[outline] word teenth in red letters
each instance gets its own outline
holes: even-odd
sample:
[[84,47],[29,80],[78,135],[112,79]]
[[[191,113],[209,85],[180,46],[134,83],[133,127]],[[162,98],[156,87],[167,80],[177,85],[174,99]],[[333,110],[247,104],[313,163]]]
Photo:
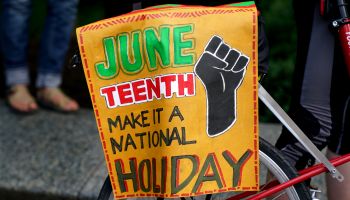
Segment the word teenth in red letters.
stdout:
[[158,99],[164,98],[168,99],[173,97],[174,93],[178,98],[190,96],[195,96],[195,78],[194,73],[186,73],[184,74],[169,74],[156,76],[154,79],[150,78],[139,79],[129,82],[125,82],[118,84],[107,86],[100,89],[100,94],[105,98],[106,104],[108,108],[116,108],[114,107],[136,104],[153,101],[154,99]]

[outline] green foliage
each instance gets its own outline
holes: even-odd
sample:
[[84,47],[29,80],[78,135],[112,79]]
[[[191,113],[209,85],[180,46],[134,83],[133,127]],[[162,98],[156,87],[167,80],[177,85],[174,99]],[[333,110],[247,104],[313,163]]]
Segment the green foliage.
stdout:
[[[270,48],[270,65],[268,74],[262,84],[273,97],[282,107],[283,109],[288,110],[290,102],[290,98],[292,83],[292,76],[294,68],[296,52],[296,28],[293,16],[293,9],[291,1],[270,0],[268,1],[262,1],[262,14],[265,20],[266,30]],[[269,110],[261,102],[260,107],[260,121],[267,122],[277,122],[277,120]]]

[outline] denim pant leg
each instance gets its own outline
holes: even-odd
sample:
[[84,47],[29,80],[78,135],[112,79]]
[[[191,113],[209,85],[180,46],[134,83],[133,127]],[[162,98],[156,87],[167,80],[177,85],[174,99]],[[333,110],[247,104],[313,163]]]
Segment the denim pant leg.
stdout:
[[68,49],[72,31],[75,24],[77,9],[78,0],[48,0],[48,10],[43,34],[42,35],[38,63],[38,75],[36,85],[38,87],[58,87],[61,83],[61,72],[66,58],[66,54]]
[[28,30],[29,24],[29,20],[31,13],[31,0],[2,0],[2,14],[1,18],[2,22],[1,40],[0,41],[4,59],[4,64],[6,81],[6,85],[9,86],[16,84],[29,84],[29,77],[27,61],[27,52],[29,31]]

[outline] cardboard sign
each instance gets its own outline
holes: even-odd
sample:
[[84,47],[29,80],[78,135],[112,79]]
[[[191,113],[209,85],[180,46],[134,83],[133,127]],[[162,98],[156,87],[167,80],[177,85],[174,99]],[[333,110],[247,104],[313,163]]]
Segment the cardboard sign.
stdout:
[[230,191],[257,190],[259,186],[258,161],[257,46],[257,10],[252,2],[215,7],[168,5],[142,10],[90,24],[77,29],[77,35],[86,78],[90,93],[100,136],[115,198],[156,196],[163,197],[191,196]]

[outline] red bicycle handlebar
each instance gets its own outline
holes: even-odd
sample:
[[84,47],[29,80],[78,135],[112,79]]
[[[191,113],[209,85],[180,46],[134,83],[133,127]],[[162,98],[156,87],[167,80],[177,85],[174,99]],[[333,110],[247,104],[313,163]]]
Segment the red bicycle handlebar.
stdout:
[[348,72],[349,78],[350,76],[350,17],[347,9],[348,7],[347,1],[346,3],[345,0],[337,0],[337,5],[339,13],[341,19],[333,21],[332,26],[333,24],[333,27],[338,29],[338,33],[340,42],[341,44],[344,57]]
[[[265,198],[274,194],[278,193],[278,192],[310,178],[327,171],[327,168],[321,163],[305,169],[301,171],[299,171],[299,176],[286,182],[279,184],[278,181],[274,181],[263,186],[266,190],[260,192],[260,193],[256,194],[256,192],[252,191],[244,192],[235,196],[229,198],[226,200],[238,200],[244,198],[249,197],[248,200],[256,200],[260,199]],[[350,154],[347,154],[342,156],[335,158],[329,161],[335,166],[339,166],[344,164],[350,162]]]
[[348,18],[347,18],[343,20],[347,22],[346,23],[340,26],[338,31],[339,39],[341,44],[344,57],[346,66],[347,66],[349,76],[350,78],[350,23],[350,19]]

